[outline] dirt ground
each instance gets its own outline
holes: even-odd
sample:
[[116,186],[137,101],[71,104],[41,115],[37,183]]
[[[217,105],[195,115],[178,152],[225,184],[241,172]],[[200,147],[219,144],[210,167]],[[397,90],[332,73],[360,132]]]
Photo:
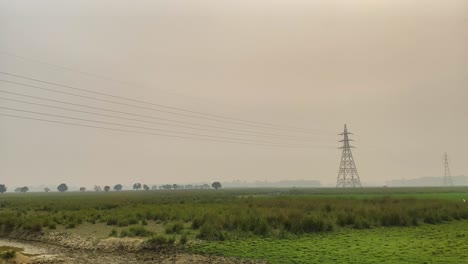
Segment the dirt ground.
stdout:
[[88,239],[71,235],[57,233],[41,237],[33,235],[17,234],[19,238],[13,239],[0,239],[0,247],[4,251],[9,249],[13,249],[17,252],[15,258],[7,261],[0,259],[0,264],[6,263],[10,264],[44,264],[48,263],[53,264],[57,263],[72,264],[96,263],[123,264],[152,263],[173,264],[206,263],[224,263],[233,264],[262,263],[264,262],[215,256],[192,255],[174,250],[168,251],[163,251],[144,249],[143,250],[141,240],[135,239],[121,239],[117,238],[96,240]]

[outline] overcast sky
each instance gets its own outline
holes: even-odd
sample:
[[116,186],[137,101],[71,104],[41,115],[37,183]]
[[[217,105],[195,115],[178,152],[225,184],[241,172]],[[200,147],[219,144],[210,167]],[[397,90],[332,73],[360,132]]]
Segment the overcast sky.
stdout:
[[[297,132],[278,127],[262,128],[215,121],[185,116],[154,111],[52,92],[5,82],[10,81],[110,100],[106,97],[1,74],[0,89],[0,97],[101,113],[111,113],[24,97],[10,92],[126,112],[231,129],[292,137],[302,139],[268,138],[201,131],[74,112],[0,99],[0,114],[5,114],[122,129],[120,126],[72,120],[10,110],[15,109],[138,126],[246,140],[310,146],[306,148],[292,148],[200,141],[82,127],[0,116],[0,182],[11,186],[67,183],[74,186],[140,182],[154,184],[223,181],[289,180],[304,179],[319,180],[325,185],[335,185],[340,156],[338,136],[346,122],[354,135],[354,155],[363,185],[384,184],[388,180],[443,175],[443,152],[450,154],[453,175],[468,174],[468,2],[463,0],[392,1],[309,1],[235,0],[192,1],[182,0],[148,1],[43,0],[39,1],[0,1],[0,71],[90,90],[194,111],[321,131]],[[147,105],[113,98],[121,102],[147,107]],[[123,127],[129,130],[150,131]]]

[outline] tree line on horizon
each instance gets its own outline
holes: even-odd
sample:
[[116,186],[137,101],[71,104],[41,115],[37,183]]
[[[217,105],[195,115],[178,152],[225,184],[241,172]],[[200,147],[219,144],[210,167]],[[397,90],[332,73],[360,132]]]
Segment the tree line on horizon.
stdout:
[[[142,189],[146,191],[165,190],[193,189],[208,189],[213,188],[217,190],[223,187],[220,182],[214,182],[210,185],[206,184],[198,185],[193,185],[189,184],[187,185],[171,184],[159,185],[161,186],[154,185],[150,186],[146,184],[137,183],[133,184],[133,190],[138,191]],[[93,189],[96,192],[104,191],[105,192],[109,192],[111,189],[111,187],[107,185],[103,187],[99,185],[95,185]],[[26,185],[22,187],[18,187],[14,189],[14,193],[27,193],[30,189]],[[68,191],[68,186],[64,183],[59,184],[56,189],[60,192],[64,192]],[[117,184],[113,186],[113,190],[118,191],[123,190],[124,186],[121,184]],[[7,192],[7,186],[3,184],[0,184],[0,194]],[[51,191],[51,188],[45,187],[43,191],[47,193]],[[81,192],[85,192],[87,187],[80,187],[79,190]]]

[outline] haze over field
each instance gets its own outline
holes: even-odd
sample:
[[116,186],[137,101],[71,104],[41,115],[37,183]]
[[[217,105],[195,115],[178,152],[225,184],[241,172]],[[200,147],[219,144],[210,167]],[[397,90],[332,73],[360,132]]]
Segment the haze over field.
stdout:
[[[324,185],[335,185],[340,155],[338,139],[345,122],[354,134],[356,149],[352,149],[363,185],[382,184],[394,180],[443,175],[442,153],[450,153],[452,175],[468,174],[468,106],[468,1],[267,1],[253,0],[173,1],[0,1],[0,71],[110,94],[208,113],[267,123],[281,124],[322,131],[306,133],[271,129],[248,128],[254,131],[312,137],[313,141],[299,144],[326,146],[318,148],[291,148],[196,141],[71,126],[0,116],[0,182],[12,186],[68,183],[72,186],[142,182],[155,184],[224,181],[248,181],[319,180]],[[0,81],[0,90],[160,117],[240,129],[244,126],[154,112],[34,89]],[[140,124],[0,100],[0,107],[12,108],[136,125]],[[1,74],[0,79],[66,91],[71,90]],[[0,108],[0,113],[34,117],[38,116]],[[14,95],[0,94],[4,98],[31,101]]]

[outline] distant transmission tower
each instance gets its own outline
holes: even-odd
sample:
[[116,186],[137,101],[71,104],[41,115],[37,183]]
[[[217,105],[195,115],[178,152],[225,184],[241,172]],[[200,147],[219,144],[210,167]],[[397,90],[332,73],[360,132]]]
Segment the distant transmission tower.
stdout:
[[447,186],[453,186],[453,183],[450,171],[449,165],[449,161],[447,153],[444,153],[444,161],[445,165],[444,172],[444,185]]
[[353,134],[349,132],[348,133],[346,123],[344,127],[344,132],[338,135],[343,135],[344,139],[338,142],[343,142],[343,146],[339,149],[343,149],[342,154],[337,180],[336,188],[343,187],[343,188],[350,187],[362,187],[351,150],[351,148],[355,148],[348,143],[354,140],[349,139],[348,135]]

